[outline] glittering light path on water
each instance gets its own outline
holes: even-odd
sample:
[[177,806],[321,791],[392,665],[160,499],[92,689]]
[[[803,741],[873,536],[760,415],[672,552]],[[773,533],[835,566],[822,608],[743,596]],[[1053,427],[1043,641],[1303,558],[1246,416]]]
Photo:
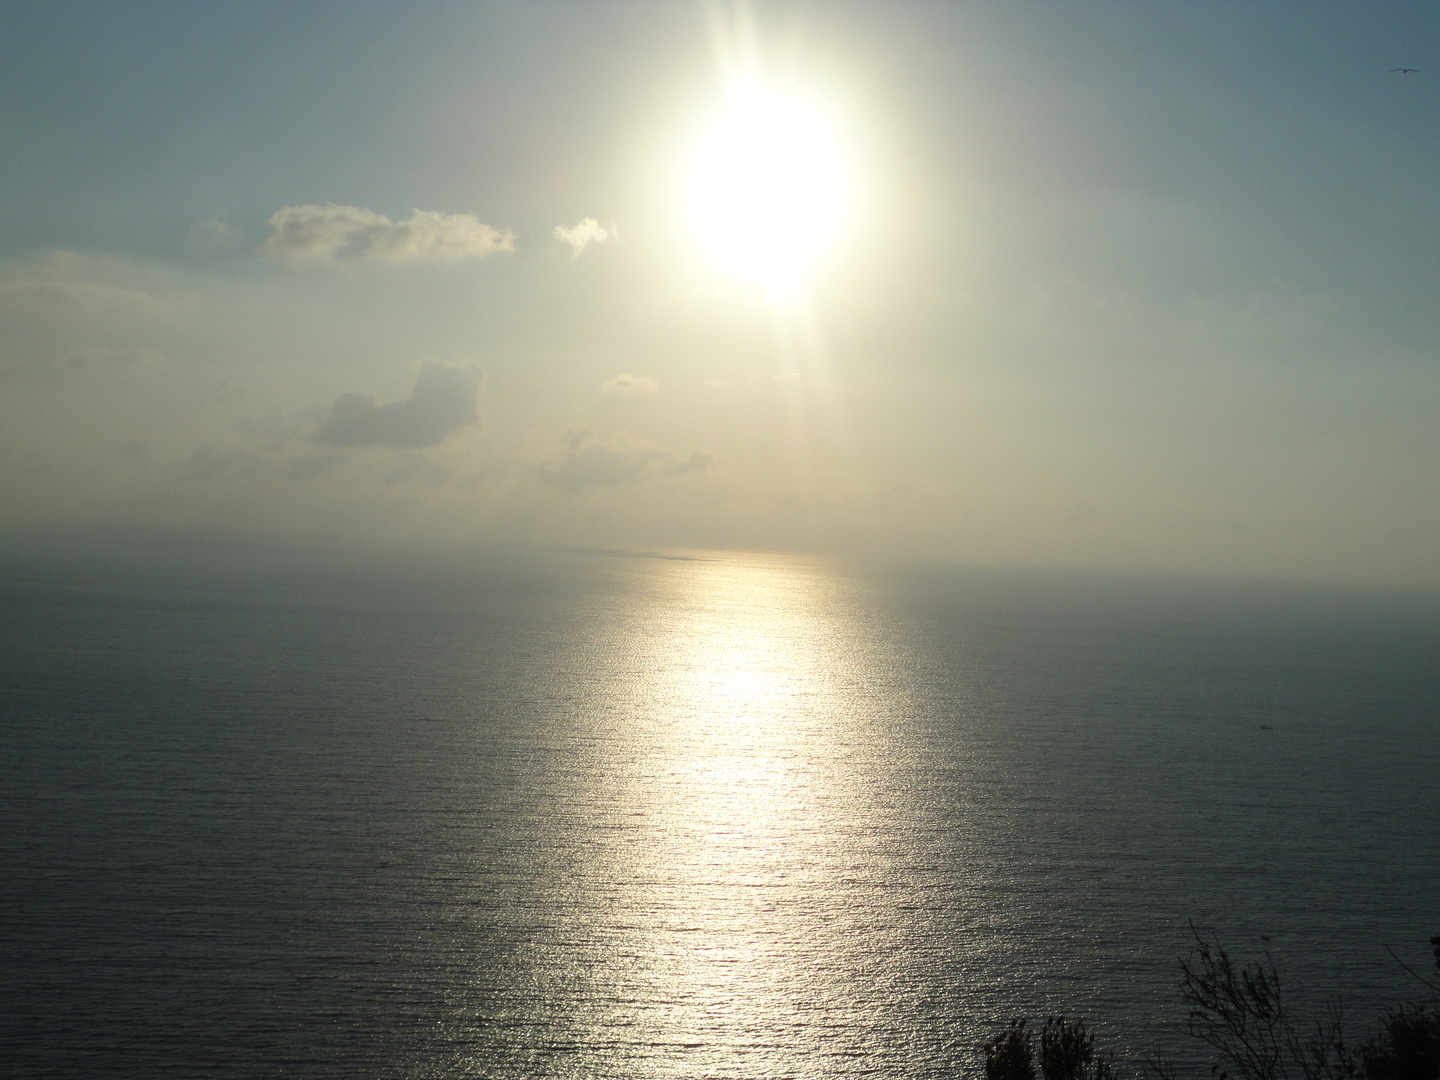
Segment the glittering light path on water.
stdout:
[[936,840],[905,804],[903,739],[879,721],[895,710],[895,673],[876,668],[877,649],[856,643],[845,597],[830,576],[780,559],[734,559],[663,566],[634,599],[638,615],[617,627],[618,639],[598,646],[624,674],[589,700],[579,735],[558,751],[549,798],[576,807],[549,824],[547,865],[529,902],[574,929],[547,937],[547,948],[528,953],[522,966],[556,1025],[531,1026],[521,1041],[547,1064],[578,1075],[679,1076],[831,1075],[916,1055],[927,1037],[909,1011],[927,1004],[909,983],[924,975],[934,933],[926,924],[925,889],[936,881],[922,849]]

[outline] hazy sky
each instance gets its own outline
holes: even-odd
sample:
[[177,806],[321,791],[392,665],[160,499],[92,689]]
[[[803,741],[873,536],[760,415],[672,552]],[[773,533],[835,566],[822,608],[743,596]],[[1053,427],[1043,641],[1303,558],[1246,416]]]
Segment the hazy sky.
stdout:
[[[753,3],[753,34],[737,9],[692,3],[11,3],[0,11],[0,522],[236,528],[283,534],[596,546],[805,548],[989,562],[1071,564],[1440,583],[1440,7],[1431,2]],[[838,174],[838,209],[799,284],[783,292],[712,257],[690,198],[694,160],[732,100],[738,57],[772,96],[818,117]]]

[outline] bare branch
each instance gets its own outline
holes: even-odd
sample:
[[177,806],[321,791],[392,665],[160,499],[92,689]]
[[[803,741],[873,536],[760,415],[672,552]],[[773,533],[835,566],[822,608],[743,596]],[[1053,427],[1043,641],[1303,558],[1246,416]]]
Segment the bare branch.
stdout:
[[[1398,956],[1389,946],[1385,945],[1385,949],[1400,967],[1432,991],[1440,994],[1440,986],[1421,976],[1402,960]],[[1437,967],[1440,967],[1440,935],[1430,939],[1435,945],[1437,960]]]

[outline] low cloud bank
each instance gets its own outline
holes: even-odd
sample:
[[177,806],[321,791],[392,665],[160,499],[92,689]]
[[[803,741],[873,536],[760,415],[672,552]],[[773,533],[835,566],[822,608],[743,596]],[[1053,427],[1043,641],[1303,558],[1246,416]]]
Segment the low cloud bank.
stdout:
[[631,484],[651,476],[673,477],[687,473],[704,471],[714,462],[711,455],[695,451],[687,459],[654,444],[621,440],[603,440],[587,428],[569,429],[561,439],[561,454],[558,460],[547,463],[542,469],[542,475],[553,484],[573,490]]
[[435,363],[420,371],[411,395],[403,401],[379,404],[374,397],[352,392],[341,395],[335,401],[329,416],[315,438],[323,444],[342,447],[373,446],[424,448],[438,445],[448,436],[478,422],[477,398],[484,376],[478,366],[453,367]]

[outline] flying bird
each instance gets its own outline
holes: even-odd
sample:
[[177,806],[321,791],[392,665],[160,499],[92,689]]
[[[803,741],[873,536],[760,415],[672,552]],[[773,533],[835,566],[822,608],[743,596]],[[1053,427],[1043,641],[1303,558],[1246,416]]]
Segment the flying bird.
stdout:
[[1404,68],[1398,68],[1396,69],[1390,69],[1391,72],[1406,73],[1418,73],[1420,69]]

